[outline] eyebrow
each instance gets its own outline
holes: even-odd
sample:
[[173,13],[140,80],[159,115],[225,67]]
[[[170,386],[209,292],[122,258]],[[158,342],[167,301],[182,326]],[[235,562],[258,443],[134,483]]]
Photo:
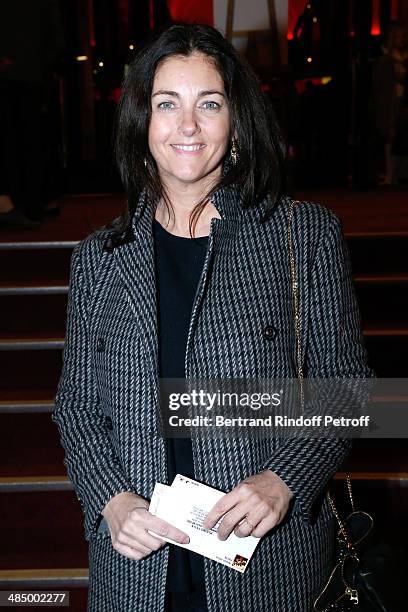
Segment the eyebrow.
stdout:
[[[177,92],[168,90],[159,90],[153,94],[152,97],[154,97],[160,95],[166,95],[173,96],[179,98],[180,96]],[[198,97],[201,97],[209,95],[217,94],[225,98],[225,95],[221,92],[217,90],[203,90],[199,92]]]

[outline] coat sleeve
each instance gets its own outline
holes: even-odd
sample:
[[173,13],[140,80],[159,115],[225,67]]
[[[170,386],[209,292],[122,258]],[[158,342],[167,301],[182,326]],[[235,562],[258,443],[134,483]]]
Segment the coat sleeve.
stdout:
[[89,334],[89,317],[87,297],[90,293],[90,281],[83,273],[81,259],[90,252],[84,250],[84,243],[78,243],[73,252],[71,262],[70,284],[68,293],[67,324],[63,356],[63,366],[57,389],[52,420],[57,424],[65,454],[64,463],[85,516],[85,536],[87,540],[95,533],[101,518],[100,514],[107,502],[119,492],[133,491],[124,474],[109,437],[100,403],[91,360],[91,348]]
[[[305,358],[306,375],[311,378],[370,378],[376,376],[367,364],[367,356],[362,336],[360,315],[353,284],[349,254],[342,232],[340,221],[334,213],[330,213],[327,229],[317,252],[310,277],[310,312],[308,326],[308,340]],[[261,468],[273,471],[286,483],[293,493],[295,507],[306,521],[313,522],[314,512],[314,505],[324,492],[329,481],[352,448],[352,440],[343,438],[288,438],[275,452]]]

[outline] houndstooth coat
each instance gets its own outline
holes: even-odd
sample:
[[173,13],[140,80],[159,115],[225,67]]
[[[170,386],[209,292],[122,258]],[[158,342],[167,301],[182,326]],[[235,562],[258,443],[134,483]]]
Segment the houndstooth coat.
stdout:
[[[116,493],[133,490],[149,500],[156,482],[167,483],[165,444],[157,432],[158,388],[158,348],[152,210],[142,194],[132,221],[134,240],[109,250],[110,229],[100,229],[76,245],[72,256],[65,345],[62,372],[57,391],[53,420],[57,423],[65,453],[65,465],[84,513],[85,536],[89,543],[89,585],[88,612],[163,612],[169,545],[136,562],[114,551],[108,531],[101,529],[101,510]],[[192,312],[185,358],[187,377],[228,378],[280,378],[297,376],[287,231],[289,197],[282,197],[269,221],[260,223],[266,200],[257,208],[242,210],[238,189],[221,189],[211,198],[222,218],[212,220],[207,253]],[[193,439],[195,478],[227,492],[248,476],[269,468],[284,480],[295,495],[285,520],[263,537],[244,575],[204,557],[206,593],[209,612],[308,612],[332,567],[334,548],[334,521],[324,493],[328,482],[350,450],[351,441],[330,439],[239,438]],[[300,202],[294,210],[293,237],[298,273],[304,367],[308,377],[371,377],[362,340],[359,314],[351,278],[350,266],[339,220],[333,212],[316,203]]]

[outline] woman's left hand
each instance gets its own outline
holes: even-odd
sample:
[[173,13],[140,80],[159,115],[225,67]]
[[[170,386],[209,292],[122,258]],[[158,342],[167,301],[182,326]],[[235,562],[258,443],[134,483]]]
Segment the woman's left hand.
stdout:
[[216,503],[207,515],[203,523],[203,528],[210,529],[223,517],[217,531],[219,539],[226,540],[232,531],[239,537],[245,537],[249,535],[261,537],[282,521],[288,509],[293,493],[280,477],[270,470],[266,470],[258,474],[248,477],[227,493]]

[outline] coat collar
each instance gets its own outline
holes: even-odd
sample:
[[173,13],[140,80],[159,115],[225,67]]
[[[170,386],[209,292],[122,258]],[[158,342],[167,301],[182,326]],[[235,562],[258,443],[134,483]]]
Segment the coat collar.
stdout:
[[[219,213],[222,219],[213,219],[211,226],[212,226],[214,234],[214,247],[216,251],[221,250],[229,249],[238,235],[241,225],[248,222],[259,223],[266,209],[268,202],[268,198],[265,198],[255,207],[243,209],[242,204],[243,197],[241,189],[235,185],[219,188],[211,197],[211,201]],[[149,201],[146,190],[144,190],[140,196],[133,215],[131,225],[134,242],[139,243],[143,236],[152,235],[152,229],[155,206],[154,202]]]
[[[212,195],[211,200],[221,217],[222,221],[241,221],[243,216],[242,201],[242,194],[240,189],[233,184],[232,186],[220,188]],[[139,231],[143,231],[149,228],[153,220],[154,208],[154,202],[149,201],[147,195],[147,190],[144,190],[140,196],[133,215],[132,222],[132,230],[134,235]]]

